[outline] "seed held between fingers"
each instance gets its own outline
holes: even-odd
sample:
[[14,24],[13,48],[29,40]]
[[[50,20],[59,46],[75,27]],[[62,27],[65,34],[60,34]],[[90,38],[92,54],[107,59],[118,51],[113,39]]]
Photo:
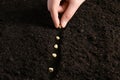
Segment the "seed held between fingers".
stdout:
[[61,29],[63,27],[60,25],[57,27]]

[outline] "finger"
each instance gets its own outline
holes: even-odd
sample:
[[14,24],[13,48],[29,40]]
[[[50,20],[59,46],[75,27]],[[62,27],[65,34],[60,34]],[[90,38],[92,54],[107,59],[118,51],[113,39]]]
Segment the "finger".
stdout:
[[58,15],[58,9],[60,2],[60,0],[51,0],[53,1],[49,0],[48,1],[48,8],[50,12],[52,19],[56,28],[58,28],[60,23],[60,21]]
[[68,5],[69,4],[65,2],[59,6],[58,11],[59,13],[63,13],[66,9]]
[[84,1],[85,0],[81,0],[81,3],[79,0],[73,1],[75,0],[70,0],[74,2],[69,2],[69,4],[61,19],[61,24],[62,28],[66,28],[64,27],[66,26],[68,22],[72,17],[75,13],[79,7]]
[[61,6],[59,6],[58,11],[60,13],[62,13],[66,10]]
[[50,12],[51,14],[52,19],[56,28],[59,28],[60,21],[58,15],[58,11],[55,10]]

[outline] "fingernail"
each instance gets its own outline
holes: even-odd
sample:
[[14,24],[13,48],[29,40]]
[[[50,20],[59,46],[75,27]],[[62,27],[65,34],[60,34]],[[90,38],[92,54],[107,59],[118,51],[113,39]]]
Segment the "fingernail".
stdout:
[[62,28],[65,28],[67,24],[68,23],[64,21],[63,23],[62,21]]

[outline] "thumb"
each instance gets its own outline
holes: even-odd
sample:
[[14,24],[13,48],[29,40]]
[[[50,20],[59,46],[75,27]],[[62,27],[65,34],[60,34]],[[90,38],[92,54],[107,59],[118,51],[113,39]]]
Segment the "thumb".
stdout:
[[62,28],[66,28],[65,27],[69,21],[73,16],[79,7],[85,0],[71,0],[71,2],[69,2],[69,4],[67,8],[63,14],[61,20],[61,24]]

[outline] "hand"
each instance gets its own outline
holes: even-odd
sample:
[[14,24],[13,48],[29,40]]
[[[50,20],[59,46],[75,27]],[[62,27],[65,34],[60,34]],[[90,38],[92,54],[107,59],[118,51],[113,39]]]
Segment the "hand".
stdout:
[[[85,0],[48,0],[47,5],[48,6],[48,10],[49,10],[53,21],[56,28],[65,28],[65,27],[69,21],[73,16],[77,10],[80,6]],[[63,14],[62,15],[61,19],[59,19],[59,13]]]

